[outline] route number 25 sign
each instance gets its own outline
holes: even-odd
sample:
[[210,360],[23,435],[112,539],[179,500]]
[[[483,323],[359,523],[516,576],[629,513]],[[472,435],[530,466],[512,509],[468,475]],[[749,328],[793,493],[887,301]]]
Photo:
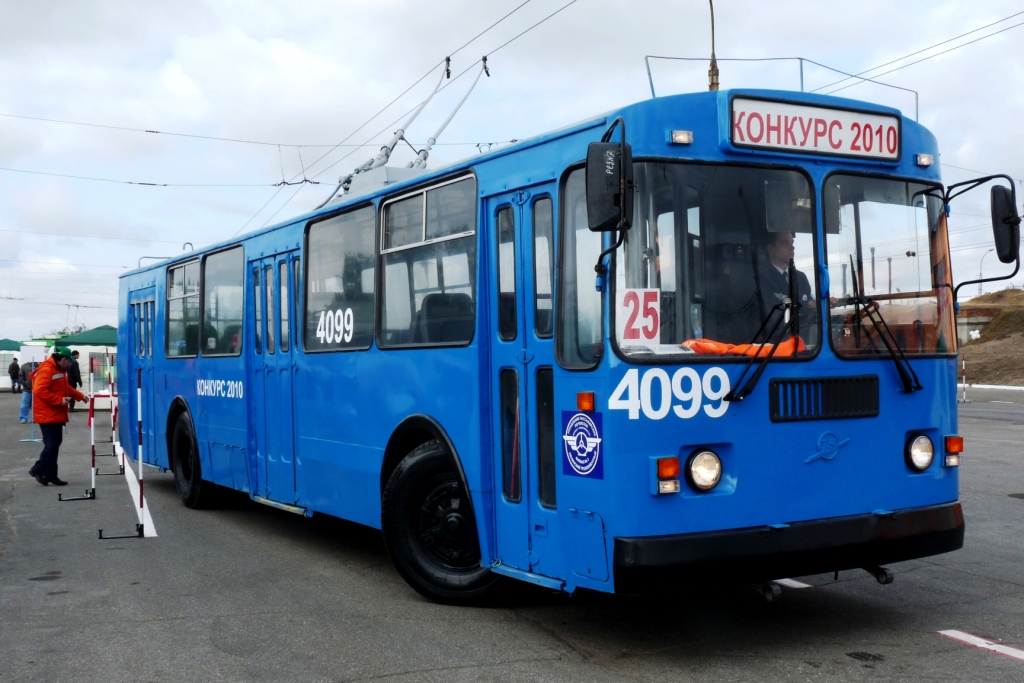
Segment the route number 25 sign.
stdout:
[[622,346],[658,346],[660,342],[660,289],[625,289],[617,292],[616,326],[617,336]]

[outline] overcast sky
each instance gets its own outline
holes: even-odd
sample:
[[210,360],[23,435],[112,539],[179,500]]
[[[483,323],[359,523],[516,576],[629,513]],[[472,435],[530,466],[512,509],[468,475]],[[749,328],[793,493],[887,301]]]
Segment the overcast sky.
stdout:
[[[308,211],[328,195],[326,184],[275,189],[283,174],[331,182],[373,154],[399,117],[429,93],[438,70],[347,141],[370,146],[332,148],[437,63],[524,0],[212,2],[177,0],[173,3],[51,0],[47,3],[0,0],[0,114],[275,143],[256,145],[0,117],[0,168],[153,183],[252,186],[244,187],[156,187],[100,182],[0,170],[0,298],[0,324],[0,337],[22,339],[71,324],[116,324],[117,275],[142,257],[178,255],[187,241],[198,247]],[[491,77],[483,79],[440,143],[430,158],[433,167],[477,153],[476,144],[523,139],[650,96],[643,55],[706,56],[710,51],[708,6],[704,0],[580,0],[490,57]],[[1023,11],[1024,3],[994,0],[855,2],[718,0],[716,50],[719,57],[805,57],[848,72],[858,72]],[[1000,171],[1024,179],[1024,59],[1024,25],[879,78],[920,94],[920,119],[939,139],[944,182]],[[953,207],[954,279],[976,278],[980,259],[990,245],[986,192]],[[453,58],[453,75],[564,5],[569,0],[532,0]],[[796,62],[720,63],[722,87],[800,88]],[[652,68],[658,95],[706,89],[706,63],[654,62]],[[468,87],[472,71],[441,93],[406,134],[414,143],[424,141]],[[914,116],[913,94],[869,84],[848,88],[841,95],[892,105]],[[889,67],[893,68],[1024,21],[1024,14]],[[807,90],[830,84],[837,75],[809,65],[805,72]],[[410,155],[407,148],[395,154],[404,165]],[[990,253],[985,270],[997,263]]]

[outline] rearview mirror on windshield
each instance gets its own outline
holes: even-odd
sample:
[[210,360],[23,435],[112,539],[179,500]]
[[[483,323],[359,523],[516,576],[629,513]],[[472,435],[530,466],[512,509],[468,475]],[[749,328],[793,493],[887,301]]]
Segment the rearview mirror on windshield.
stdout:
[[996,185],[991,188],[991,212],[995,249],[999,260],[1004,263],[1012,263],[1017,260],[1019,252],[1019,231],[1020,221],[1014,201],[1012,189],[1002,185]]
[[[591,231],[600,232],[628,229],[632,223],[634,182],[631,146],[625,142],[625,125],[620,117],[613,123],[600,142],[591,143],[588,148],[586,167],[586,193],[588,226]],[[622,140],[617,143],[608,142],[617,123],[622,127]]]

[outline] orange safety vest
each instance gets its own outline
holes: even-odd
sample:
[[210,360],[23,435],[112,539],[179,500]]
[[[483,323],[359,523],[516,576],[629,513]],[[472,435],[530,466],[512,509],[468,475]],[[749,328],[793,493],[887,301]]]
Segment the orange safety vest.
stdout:
[[[773,344],[747,344],[735,345],[702,338],[683,341],[682,345],[701,355],[740,355],[758,357],[767,356],[771,351]],[[807,349],[801,337],[795,337],[779,343],[773,357],[788,357]]]
[[34,421],[39,424],[62,423],[68,422],[68,407],[64,402],[65,397],[71,397],[79,401],[85,401],[85,396],[69,385],[66,371],[62,370],[52,356],[38,367],[30,376],[33,382],[33,411]]

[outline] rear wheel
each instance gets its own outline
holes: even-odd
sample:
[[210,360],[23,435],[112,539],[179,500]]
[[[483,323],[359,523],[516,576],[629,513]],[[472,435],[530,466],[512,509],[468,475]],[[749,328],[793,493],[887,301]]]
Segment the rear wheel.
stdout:
[[469,497],[452,465],[452,457],[438,440],[433,440],[418,447],[406,456],[392,474],[385,488],[382,507],[382,528],[387,551],[399,573],[414,589],[432,600],[452,604],[476,604],[494,596],[501,578],[482,565],[477,533]]
[[194,509],[209,507],[213,496],[214,484],[202,480],[200,462],[192,422],[187,413],[183,413],[176,421],[172,434],[171,444],[173,463],[172,467],[177,491],[185,506]]

